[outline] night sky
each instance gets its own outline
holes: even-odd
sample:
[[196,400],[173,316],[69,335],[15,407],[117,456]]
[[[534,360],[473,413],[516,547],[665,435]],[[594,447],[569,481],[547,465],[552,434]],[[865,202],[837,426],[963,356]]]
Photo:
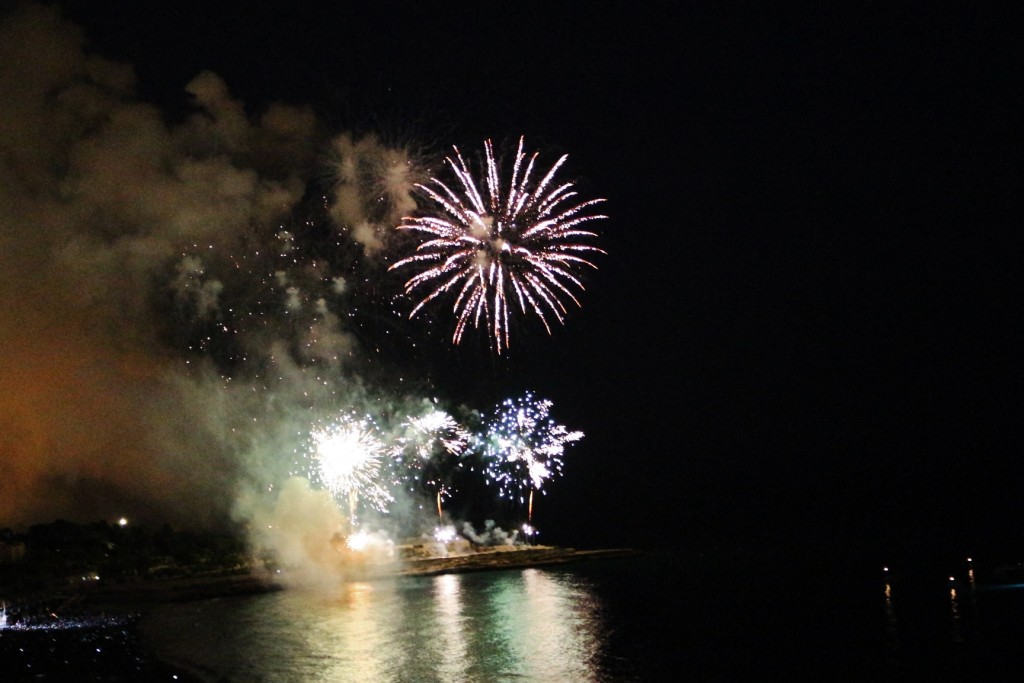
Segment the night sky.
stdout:
[[[549,162],[568,152],[567,172],[584,196],[607,198],[599,243],[608,253],[587,276],[582,303],[552,335],[525,323],[509,352],[498,359],[475,336],[453,350],[442,335],[410,352],[392,338],[377,361],[422,371],[438,394],[481,405],[527,388],[552,400],[556,418],[587,436],[566,453],[566,473],[537,504],[537,523],[548,541],[581,547],[744,544],[767,538],[781,542],[850,546],[881,553],[921,545],[967,551],[1020,544],[1022,342],[1019,201],[1020,153],[1021,14],[966,3],[959,7],[859,3],[848,9],[726,7],[708,2],[661,8],[630,3],[599,10],[563,3],[475,3],[458,12],[439,3],[332,3],[329,10],[302,9],[302,3],[264,3],[231,13],[206,3],[59,2],[66,21],[82,28],[86,53],[135,68],[134,99],[156,105],[170,125],[193,112],[185,86],[204,70],[216,74],[255,119],[273,102],[310,107],[328,135],[376,133],[385,143],[409,145],[435,162],[451,149],[478,150],[484,138],[514,142],[520,135]],[[37,385],[23,365],[36,347],[5,326],[1,340],[20,349],[0,380],[7,404],[3,458],[30,472],[22,440],[35,407],[67,391],[58,380]],[[65,480],[95,477],[89,500],[100,500],[108,470],[63,466],[92,458],[65,453],[51,463]],[[3,259],[28,273],[45,260],[18,237]],[[11,497],[31,488],[7,487],[0,512],[23,524]],[[89,378],[92,358],[72,342],[76,376]],[[38,339],[39,360],[61,353],[65,340]],[[105,440],[71,438],[67,447],[109,452]],[[17,311],[47,309],[52,289],[40,287],[33,307],[12,304]],[[27,297],[22,278],[0,289],[6,301]],[[154,471],[141,467],[138,497],[144,498]],[[108,431],[118,447],[139,425]],[[26,383],[39,387],[32,402],[15,399]],[[157,475],[174,480],[174,464],[162,464]],[[19,177],[15,162],[5,161],[4,177]],[[132,478],[112,478],[115,494]],[[416,320],[394,326],[417,334]],[[147,458],[143,449],[113,457]]]

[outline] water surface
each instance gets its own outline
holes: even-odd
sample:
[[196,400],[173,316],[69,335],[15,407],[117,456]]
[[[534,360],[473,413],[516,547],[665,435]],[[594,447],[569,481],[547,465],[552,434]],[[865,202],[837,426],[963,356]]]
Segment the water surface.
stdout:
[[1005,671],[1024,671],[1024,586],[990,586],[975,582],[962,573],[952,580],[945,567],[926,567],[911,575],[885,577],[879,567],[823,561],[822,557],[744,554],[697,557],[668,553],[582,563],[567,566],[342,583],[334,586],[165,606],[148,615],[142,624],[147,638],[164,657],[205,673],[210,680],[243,682],[370,681],[758,681],[1001,680]]

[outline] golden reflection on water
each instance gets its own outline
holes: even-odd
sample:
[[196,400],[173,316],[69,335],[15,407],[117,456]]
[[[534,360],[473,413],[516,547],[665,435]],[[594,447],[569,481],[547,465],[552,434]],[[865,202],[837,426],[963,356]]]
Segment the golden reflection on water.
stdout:
[[434,577],[432,588],[434,599],[437,638],[435,642],[439,652],[436,658],[438,677],[443,680],[465,680],[468,675],[469,654],[466,633],[466,621],[462,613],[461,579],[459,575],[451,574]]
[[964,631],[961,611],[958,599],[957,591],[955,587],[951,587],[950,592],[951,639],[955,643],[962,643],[964,640]]
[[[376,585],[370,582],[350,582],[343,585],[341,594],[335,605],[338,609],[323,611],[324,622],[319,625],[312,623],[306,630],[307,636],[306,641],[311,657],[324,662],[323,676],[316,679],[326,681],[342,680],[356,666],[361,680],[380,680],[383,674],[378,654],[387,644],[386,624],[382,623],[380,611],[373,608],[376,603],[387,601],[386,585]],[[339,651],[334,647],[333,642],[343,642],[348,645]],[[313,609],[313,614],[319,614],[320,610]]]
[[892,585],[886,581],[884,588],[885,603],[886,630],[887,640],[890,648],[895,650],[899,648],[900,643],[899,638],[899,626],[893,599]]
[[515,679],[527,681],[601,681],[600,656],[606,634],[600,603],[588,582],[570,572],[528,570],[346,583],[329,596],[320,591],[291,591],[221,604],[204,615],[188,614],[189,641],[176,645],[189,660],[230,680],[319,681],[480,681]]
[[[384,602],[377,591],[358,591],[359,599],[350,599],[348,621],[361,624],[360,631],[353,633],[349,624],[334,642],[336,648],[349,655],[338,658],[358,667],[356,673],[367,680],[407,679],[414,674],[442,681],[492,680],[511,676],[528,680],[599,680],[598,668],[603,629],[598,601],[587,585],[572,575],[529,568],[520,572],[505,572],[487,575],[448,574],[430,578],[430,591],[424,591],[422,584],[397,590],[402,584],[391,584],[393,602]],[[357,657],[351,651],[355,643],[364,643]],[[381,658],[389,661],[387,666],[380,665]]]

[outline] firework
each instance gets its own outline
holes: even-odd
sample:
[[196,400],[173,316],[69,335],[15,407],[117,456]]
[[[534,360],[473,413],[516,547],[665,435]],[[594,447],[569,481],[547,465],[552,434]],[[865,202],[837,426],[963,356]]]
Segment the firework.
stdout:
[[336,496],[344,496],[348,499],[350,519],[355,517],[357,501],[361,497],[378,510],[385,511],[393,498],[379,483],[382,461],[387,452],[385,445],[375,434],[371,421],[347,417],[316,432],[312,435],[315,446],[315,458],[318,466],[317,475],[324,486]]
[[454,541],[459,537],[454,527],[450,525],[435,528],[433,537],[435,541],[444,544]]
[[442,410],[432,409],[426,414],[416,417],[409,417],[408,421],[413,433],[409,440],[420,460],[429,460],[436,455],[439,451],[453,455],[459,455],[464,452],[469,442],[469,433],[448,414]]
[[510,345],[510,308],[537,315],[550,335],[552,319],[564,324],[568,301],[581,305],[574,291],[585,288],[575,271],[582,266],[596,268],[588,256],[604,251],[586,242],[597,234],[584,228],[584,224],[607,217],[588,212],[603,199],[578,202],[571,182],[556,183],[554,177],[567,158],[564,154],[539,180],[535,180],[536,153],[527,158],[520,138],[509,182],[503,186],[490,139],[484,143],[486,193],[482,192],[472,170],[456,147],[446,161],[458,180],[457,190],[436,177],[415,187],[435,205],[435,211],[403,219],[397,229],[412,232],[421,240],[413,254],[394,263],[391,269],[411,267],[418,270],[405,284],[405,293],[422,297],[410,314],[411,318],[432,300],[453,292],[456,321],[452,342],[458,345],[468,324],[487,327],[494,347],[499,353]]
[[350,549],[358,552],[366,549],[371,541],[371,537],[366,531],[359,531],[347,537],[346,542],[346,546]]
[[451,479],[470,443],[470,433],[443,410],[432,409],[420,416],[407,418],[406,435],[398,441],[403,454],[412,453],[406,460],[410,475],[420,487],[434,493],[439,520],[443,519],[442,500],[450,494]]
[[569,431],[565,426],[557,424],[550,416],[551,400],[537,400],[530,392],[523,396],[515,399],[507,399],[498,406],[482,437],[487,476],[491,482],[498,486],[500,496],[508,498],[517,498],[523,503],[528,491],[528,522],[532,519],[533,493],[541,490],[545,481],[562,472],[565,445],[580,440],[584,435],[579,431]]

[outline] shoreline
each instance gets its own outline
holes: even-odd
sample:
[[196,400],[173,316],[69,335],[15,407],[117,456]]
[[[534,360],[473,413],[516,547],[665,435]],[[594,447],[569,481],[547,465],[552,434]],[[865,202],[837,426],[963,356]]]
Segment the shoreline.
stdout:
[[[101,581],[63,582],[27,593],[15,592],[3,595],[5,628],[0,627],[0,632],[17,629],[18,621],[59,623],[61,618],[93,614],[124,614],[142,611],[151,605],[273,592],[301,584],[301,580],[291,581],[287,570],[272,570],[264,567],[240,566],[196,573],[159,577],[135,577]],[[499,546],[432,554],[420,548],[404,549],[398,558],[381,561],[366,557],[351,556],[338,567],[338,581],[374,581],[401,577],[424,576],[566,565],[583,562],[643,555],[643,551],[630,548],[584,550],[555,546]]]
[[[159,578],[143,578],[105,585],[87,586],[73,592],[76,612],[87,612],[91,609],[143,609],[152,604],[179,602],[264,593],[285,589],[290,585],[286,574],[275,574],[266,569],[249,567],[182,576]],[[389,562],[346,565],[339,573],[342,581],[371,581],[413,576],[434,576],[451,573],[464,573],[565,565],[589,561],[638,556],[643,551],[627,548],[584,550],[552,546],[508,546],[495,549],[483,549],[437,556],[404,558]]]
[[447,557],[436,557],[404,561],[404,567],[393,574],[407,576],[432,576],[450,573],[459,573],[570,564],[585,561],[637,556],[643,553],[639,550],[627,548],[588,550],[579,550],[554,546],[529,546],[524,548],[511,550],[483,550],[463,555],[454,555]]
[[[179,683],[203,683],[211,678],[188,663],[164,660],[147,644],[138,626],[147,611],[161,604],[260,594],[286,589],[288,583],[265,570],[248,567],[175,577],[145,578],[102,584],[66,585],[43,594],[20,596],[22,604],[35,604],[37,614],[20,622],[14,612],[15,620],[0,629],[0,654],[17,680],[80,680],[175,681]],[[350,571],[343,581],[372,581],[406,577],[558,566],[582,562],[638,556],[642,551],[625,548],[590,550],[545,546],[509,546],[436,556],[414,557],[381,564],[367,564]],[[7,607],[16,607],[18,596],[8,595]],[[42,605],[62,605],[52,610]]]

